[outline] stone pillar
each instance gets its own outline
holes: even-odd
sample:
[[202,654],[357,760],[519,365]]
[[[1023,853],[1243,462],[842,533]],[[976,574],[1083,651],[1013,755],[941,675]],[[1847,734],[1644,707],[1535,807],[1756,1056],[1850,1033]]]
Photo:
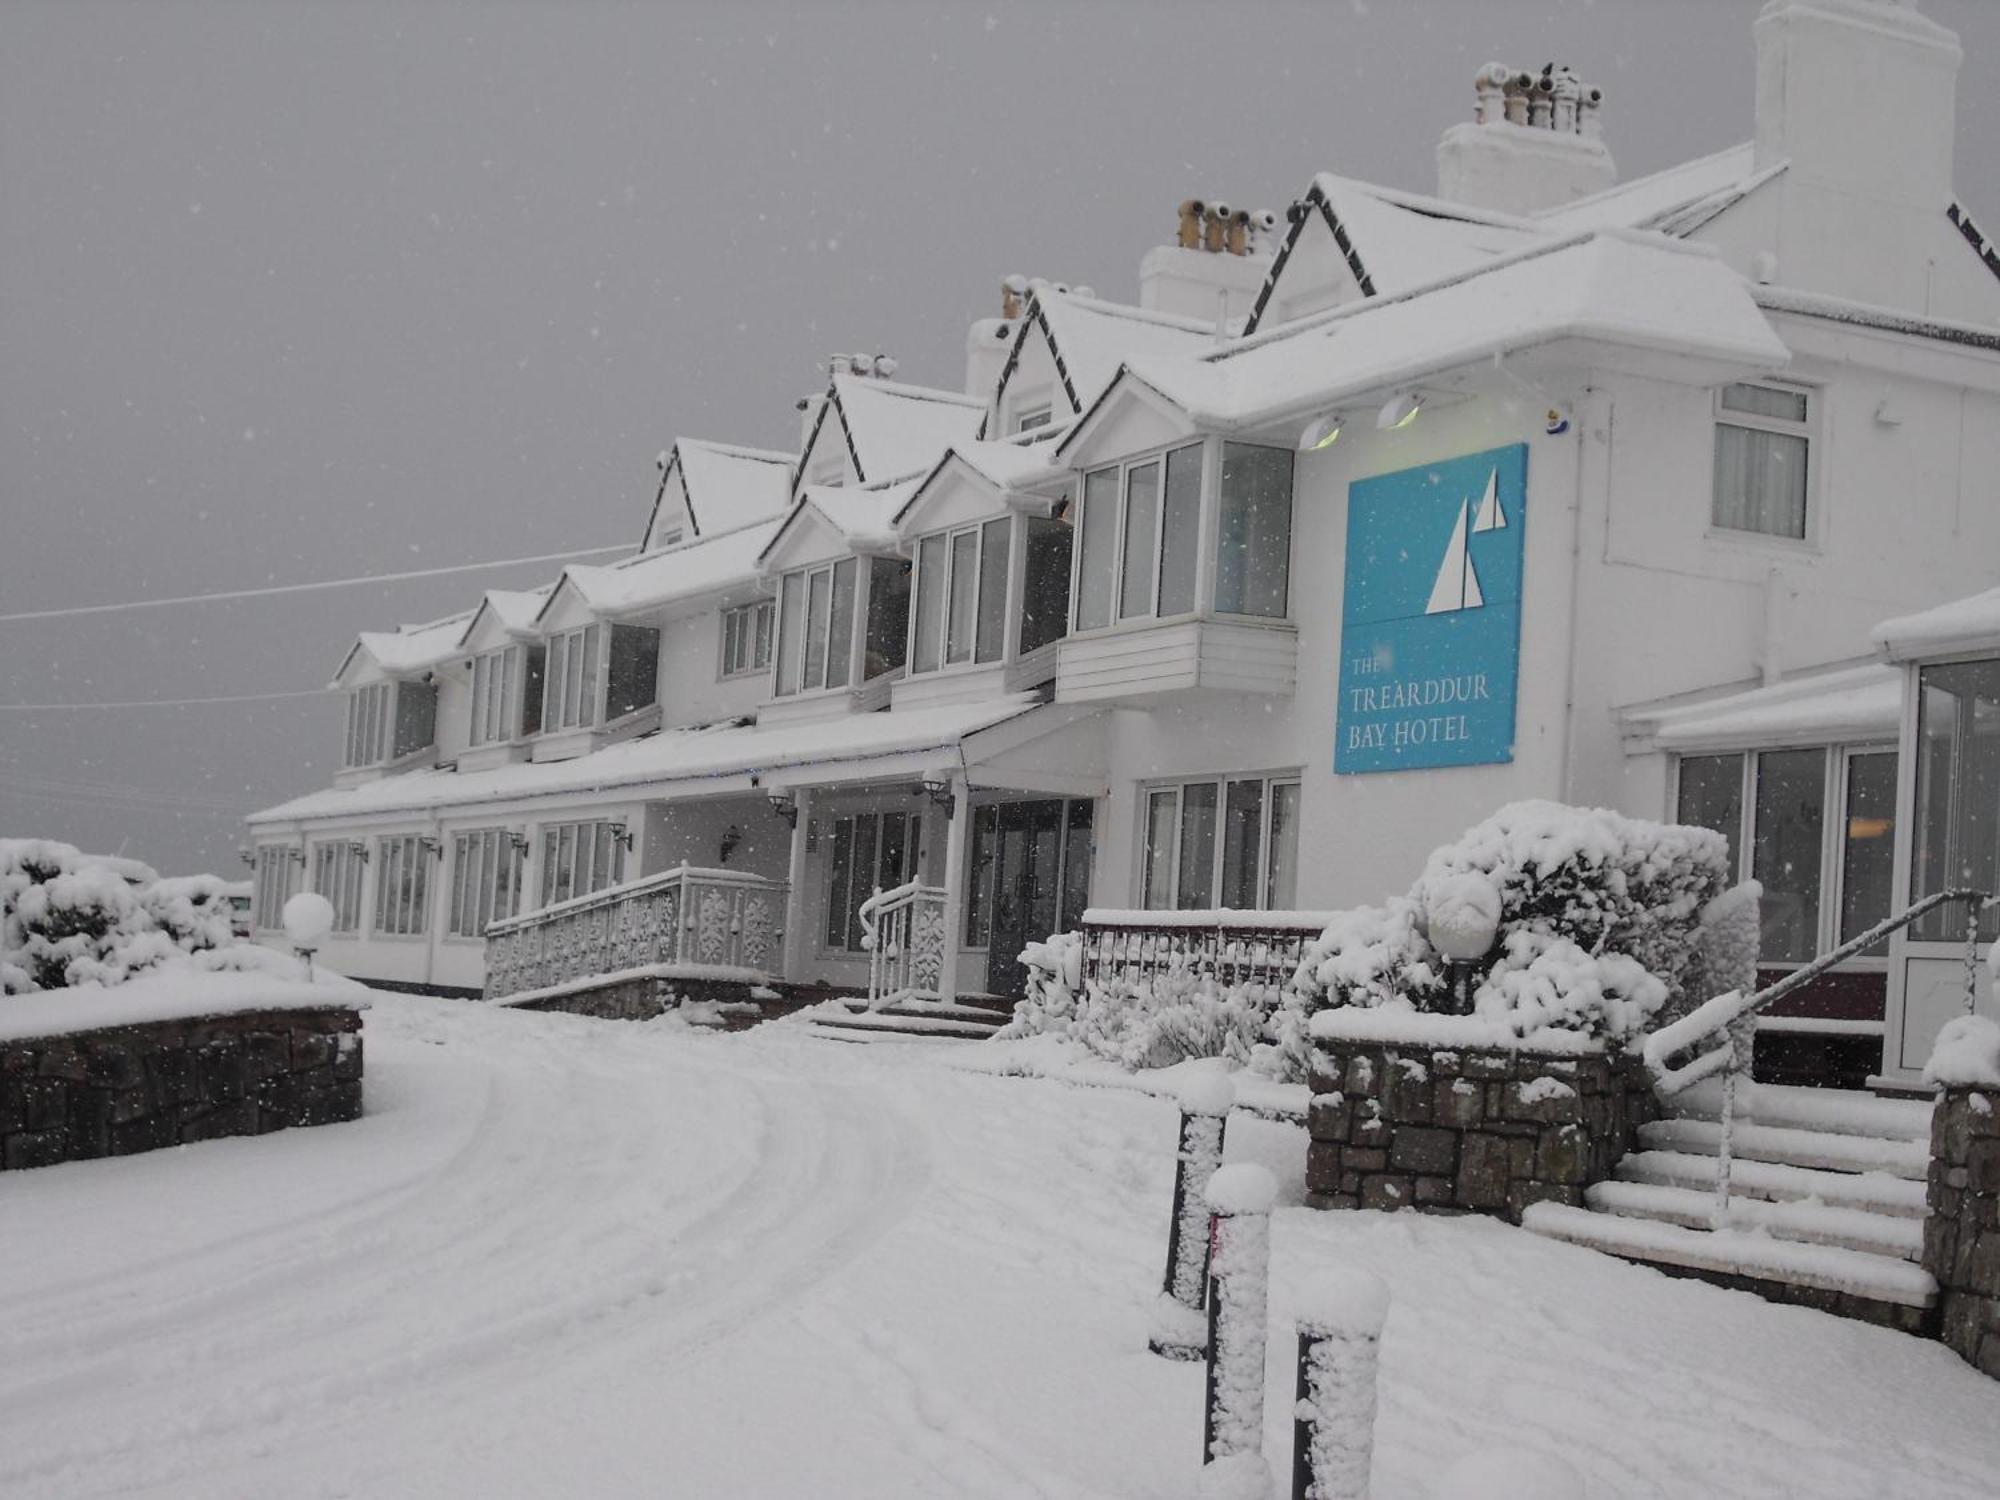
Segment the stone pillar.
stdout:
[[964,929],[966,890],[966,852],[971,818],[970,789],[966,775],[961,771],[952,776],[952,801],[945,850],[943,931],[940,936],[940,997],[944,1004],[956,1003],[959,983],[958,968],[960,941]]
[[1984,1373],[2000,1380],[2000,1089],[1954,1086],[1941,1089],[1934,1111],[1928,1189],[1930,1215],[1925,1224],[1922,1265],[1940,1284],[1941,1338],[1955,1352]]
[[806,928],[808,868],[807,851],[814,810],[814,790],[808,787],[794,788],[795,816],[791,831],[782,964],[784,980],[792,984],[803,983],[804,956],[809,950]]

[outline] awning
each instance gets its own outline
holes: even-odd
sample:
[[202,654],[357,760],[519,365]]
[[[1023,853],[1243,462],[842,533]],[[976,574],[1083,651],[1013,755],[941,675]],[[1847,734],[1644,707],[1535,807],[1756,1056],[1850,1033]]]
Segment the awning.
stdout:
[[1691,703],[1643,705],[1626,710],[1622,716],[1629,735],[1641,741],[1638,748],[1691,752],[1821,745],[1846,742],[1894,740],[1901,714],[1902,676],[1894,667],[1870,662]]

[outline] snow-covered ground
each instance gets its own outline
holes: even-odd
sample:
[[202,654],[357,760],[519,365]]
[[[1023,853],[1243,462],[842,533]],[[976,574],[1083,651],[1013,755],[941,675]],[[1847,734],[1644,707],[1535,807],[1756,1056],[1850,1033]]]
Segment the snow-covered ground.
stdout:
[[[1190,1496],[1200,1456],[1201,1371],[1144,1352],[1165,1250],[1175,1113],[1157,1097],[961,1069],[990,1044],[838,1046],[787,1022],[731,1037],[380,995],[367,1019],[369,1115],[359,1123],[0,1176],[0,1495],[351,1496]],[[1377,1497],[1416,1500],[1466,1451],[1498,1442],[1562,1452],[1603,1496],[1989,1497],[2000,1465],[2000,1392],[1937,1345],[1676,1280],[1488,1222],[1286,1209],[1275,1223],[1266,1452],[1280,1475],[1289,1467],[1290,1295],[1317,1264],[1360,1263],[1391,1283],[1377,1434]],[[1291,1205],[1302,1195],[1303,1133],[1293,1124],[1233,1121],[1229,1157],[1265,1162]]]

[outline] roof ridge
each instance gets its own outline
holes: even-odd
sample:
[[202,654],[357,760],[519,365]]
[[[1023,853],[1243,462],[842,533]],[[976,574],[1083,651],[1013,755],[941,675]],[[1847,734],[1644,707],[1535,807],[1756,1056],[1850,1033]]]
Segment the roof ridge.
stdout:
[[[1214,323],[1212,319],[1204,320],[1098,297],[1083,297],[1073,291],[1063,292],[1052,283],[1044,285],[1050,296],[1041,298],[1042,306],[1072,306],[1082,311],[1100,313],[1104,316],[1169,328],[1194,334],[1213,335]],[[1037,295],[1045,288],[1037,287]]]
[[714,543],[719,543],[762,526],[775,526],[783,516],[763,516],[720,531],[701,533],[673,545],[635,554],[609,564],[585,565],[599,571],[616,571],[629,568],[664,557],[680,555]]
[[1315,172],[1314,182],[1325,180],[1349,186],[1399,208],[1429,216],[1489,227],[1547,234],[1548,230],[1536,224],[1531,218],[1481,208],[1432,195],[1419,193],[1330,171]]
[[719,440],[689,437],[675,437],[675,448],[686,445],[725,455],[788,465],[795,461],[796,455],[788,450],[763,449]]
[[837,390],[843,381],[856,387],[876,390],[913,400],[924,400],[984,410],[985,403],[982,399],[945,389],[916,385],[912,383],[891,380],[878,376],[860,376],[849,373],[837,373],[832,377]]
[[[1694,157],[1613,185],[1582,197],[1535,211],[1526,220],[1531,224],[1539,219],[1594,206],[1674,173],[1715,163],[1748,147],[1754,148],[1754,141],[1742,141],[1702,156]],[[1705,193],[1696,196],[1706,197],[1711,195]]]

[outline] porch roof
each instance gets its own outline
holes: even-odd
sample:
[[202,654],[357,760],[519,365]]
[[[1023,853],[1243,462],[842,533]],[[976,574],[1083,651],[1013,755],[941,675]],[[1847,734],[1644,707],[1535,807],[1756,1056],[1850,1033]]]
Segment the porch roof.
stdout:
[[1987,650],[2000,651],[2000,586],[1975,595],[1880,623],[1871,634],[1876,645],[1893,662]]
[[1901,716],[1902,674],[1883,663],[1863,663],[1695,702],[1638,706],[1623,713],[1628,730],[1650,741],[1651,748],[1680,752],[1823,745],[1842,742],[1894,739]]
[[473,807],[592,792],[645,797],[746,791],[757,785],[803,786],[857,782],[911,772],[931,756],[941,763],[962,764],[974,755],[965,742],[980,732],[1042,710],[1068,723],[1072,712],[1042,705],[1037,695],[1026,693],[939,707],[880,712],[763,726],[736,721],[660,732],[565,761],[512,764],[471,772],[438,767],[312,793],[254,813],[246,821],[253,826],[451,812]]

